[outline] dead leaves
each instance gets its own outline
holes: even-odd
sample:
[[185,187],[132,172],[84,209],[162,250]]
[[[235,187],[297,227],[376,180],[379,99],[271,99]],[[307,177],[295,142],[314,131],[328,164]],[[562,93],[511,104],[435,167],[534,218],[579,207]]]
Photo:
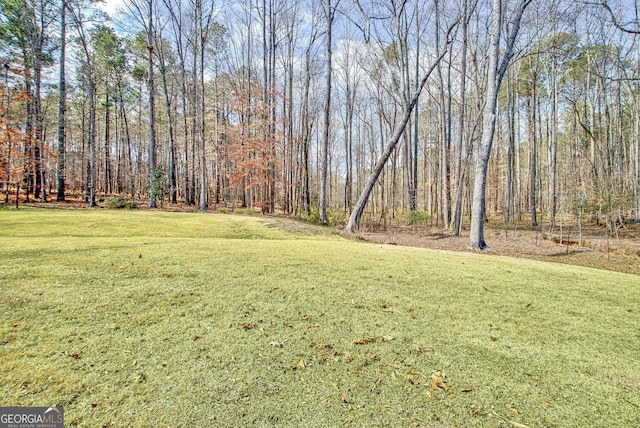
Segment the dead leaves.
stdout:
[[74,359],[79,359],[83,356],[79,353],[75,352],[71,353],[69,353],[66,355]]
[[432,372],[431,379],[428,384],[430,388],[438,392],[445,392],[449,390],[450,386],[446,384],[446,373],[437,370]]
[[362,345],[374,342],[377,340],[374,338],[369,336],[365,336],[365,337],[358,339],[354,339],[352,342],[353,344],[358,345]]
[[389,342],[395,339],[395,337],[389,336],[384,336],[377,338],[376,338],[369,336],[365,336],[359,339],[355,339],[351,342],[355,345],[362,345],[375,342],[378,341],[382,343]]
[[319,350],[327,349],[331,349],[333,348],[333,344],[329,343],[326,343],[322,344],[313,344],[310,346],[314,347]]
[[370,365],[380,360],[378,356],[374,354],[374,355],[366,357],[364,362],[361,365],[361,367],[365,367]]
[[242,327],[243,329],[243,330],[247,331],[257,327],[257,324],[255,323],[244,323]]

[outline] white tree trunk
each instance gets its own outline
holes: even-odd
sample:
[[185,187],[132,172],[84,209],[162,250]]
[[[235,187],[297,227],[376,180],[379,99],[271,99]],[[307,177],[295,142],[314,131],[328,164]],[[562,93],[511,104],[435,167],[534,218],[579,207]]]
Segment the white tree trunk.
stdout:
[[485,195],[487,171],[495,130],[496,121],[497,99],[500,87],[508,64],[513,54],[513,48],[520,26],[521,16],[531,0],[519,0],[516,12],[509,26],[510,30],[503,56],[499,61],[500,42],[503,19],[501,0],[493,0],[491,35],[491,41],[489,51],[489,62],[485,102],[483,113],[482,137],[477,157],[473,191],[471,228],[470,233],[470,248],[481,250],[487,248],[484,236],[485,204]]

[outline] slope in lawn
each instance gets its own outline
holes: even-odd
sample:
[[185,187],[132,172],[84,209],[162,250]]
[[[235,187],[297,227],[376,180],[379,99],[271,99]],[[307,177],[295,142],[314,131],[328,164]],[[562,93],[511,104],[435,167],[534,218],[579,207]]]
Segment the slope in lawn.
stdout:
[[532,426],[636,426],[640,424],[640,282],[636,276],[520,260],[356,243],[331,236],[311,236],[284,230],[272,219],[178,213],[91,211],[28,210],[0,212],[0,314],[0,406],[64,405],[67,426],[235,426],[258,425],[327,426],[495,426],[521,424]]

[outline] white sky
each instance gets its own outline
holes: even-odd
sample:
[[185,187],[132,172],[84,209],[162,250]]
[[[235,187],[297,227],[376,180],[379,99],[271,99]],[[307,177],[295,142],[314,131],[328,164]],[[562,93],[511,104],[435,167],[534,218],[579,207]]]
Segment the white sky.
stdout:
[[115,17],[119,8],[122,8],[123,2],[123,0],[105,0],[103,1],[105,2],[100,5],[102,9],[106,11],[111,17]]

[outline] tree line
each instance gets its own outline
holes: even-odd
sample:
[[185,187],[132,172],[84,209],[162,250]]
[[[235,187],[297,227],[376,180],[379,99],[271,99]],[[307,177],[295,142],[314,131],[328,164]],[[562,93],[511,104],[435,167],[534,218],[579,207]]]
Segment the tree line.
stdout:
[[564,218],[602,223],[612,230],[628,218],[639,219],[640,57],[638,8],[624,1],[540,0],[322,0],[318,2],[289,0],[125,0],[121,9],[110,17],[95,3],[82,0],[0,0],[0,89],[0,179],[5,204],[82,196],[90,206],[115,195],[146,201],[150,207],[164,203],[193,205],[201,208],[246,207],[312,218],[326,224],[340,216],[351,231],[401,218],[430,222],[459,234],[469,224],[472,248],[485,248],[483,225],[488,220],[550,224],[551,229]]

